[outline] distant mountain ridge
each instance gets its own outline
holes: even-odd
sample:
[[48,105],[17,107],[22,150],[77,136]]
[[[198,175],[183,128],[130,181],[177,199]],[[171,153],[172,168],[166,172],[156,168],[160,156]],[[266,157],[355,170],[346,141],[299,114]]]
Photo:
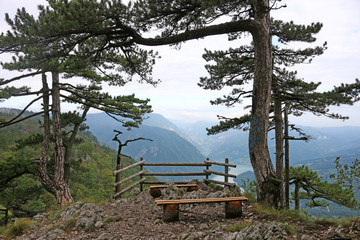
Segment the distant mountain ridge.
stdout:
[[[206,158],[196,147],[184,138],[180,136],[181,132],[174,124],[160,115],[156,114],[150,114],[149,118],[145,120],[143,124],[138,128],[134,128],[129,131],[122,127],[120,123],[109,117],[103,113],[97,114],[88,114],[86,124],[88,124],[92,133],[103,143],[110,147],[117,149],[118,147],[118,143],[111,140],[115,137],[114,129],[124,132],[117,137],[124,143],[127,140],[141,137],[144,138],[152,139],[152,141],[138,141],[129,143],[128,146],[124,147],[122,153],[128,155],[137,160],[144,158],[147,162],[154,163],[173,162],[177,163],[182,162],[203,162]],[[148,170],[152,172],[193,172],[195,167],[182,167],[181,169],[172,167],[149,167]],[[180,182],[185,178],[177,177]]]

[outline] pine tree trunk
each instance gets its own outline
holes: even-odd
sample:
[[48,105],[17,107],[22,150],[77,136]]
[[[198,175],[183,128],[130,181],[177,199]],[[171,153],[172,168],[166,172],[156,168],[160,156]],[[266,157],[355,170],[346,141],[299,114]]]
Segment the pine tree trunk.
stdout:
[[88,112],[90,108],[89,106],[86,106],[83,112],[81,117],[82,121],[75,124],[73,129],[71,135],[66,144],[64,144],[65,148],[64,158],[64,180],[68,185],[68,181],[70,176],[70,170],[71,166],[70,164],[72,149],[74,143],[76,139],[77,134],[79,130],[80,126],[85,119]]
[[44,132],[42,147],[42,151],[40,159],[37,163],[38,173],[39,171],[39,177],[40,181],[46,190],[55,195],[55,187],[53,182],[49,177],[47,169],[47,164],[50,158],[49,156],[50,136],[51,135],[50,130],[50,126],[49,103],[49,99],[50,91],[48,86],[46,76],[44,72],[42,75],[43,97],[43,108],[44,112],[43,119],[44,120],[43,125]]
[[[121,155],[122,145],[120,141],[118,141],[119,143],[117,155],[117,161],[116,170],[120,170],[121,168]],[[117,173],[119,174],[116,174],[115,183],[119,182],[121,179],[121,173]],[[121,191],[121,185],[117,185],[115,189],[115,193],[117,193]],[[121,197],[120,195],[119,197]]]
[[70,193],[70,189],[64,179],[64,158],[62,136],[61,130],[60,109],[60,94],[59,77],[59,73],[53,71],[52,76],[53,83],[52,106],[53,132],[54,138],[55,163],[55,185],[56,191],[55,195],[59,206],[63,209],[67,204],[73,201],[73,199]]
[[289,134],[288,123],[289,125],[288,118],[288,104],[285,104],[284,116],[285,130],[285,173],[284,181],[285,183],[285,209],[289,209],[289,201],[290,203],[289,194],[290,196],[289,183],[290,179],[289,178],[289,141],[288,136],[289,138]]
[[300,185],[298,180],[295,180],[295,188],[294,192],[295,206],[295,210],[299,210],[300,208],[300,203],[299,194],[300,188],[299,184]]
[[284,145],[283,132],[282,106],[282,102],[280,98],[279,97],[277,90],[277,84],[273,85],[275,86],[276,90],[274,88],[274,108],[275,128],[276,150],[276,174],[277,178],[280,182],[280,200],[277,207],[279,209],[283,209],[285,206],[285,199],[284,176],[284,169],[283,165],[284,159],[284,153],[283,149]]
[[279,206],[280,196],[280,181],[277,180],[272,162],[271,161],[268,149],[267,135],[269,126],[269,117],[272,77],[272,47],[270,31],[270,25],[269,4],[268,0],[258,0],[254,6],[255,12],[255,17],[256,29],[252,32],[255,54],[255,65],[251,119],[251,126],[249,134],[249,146],[250,158],[253,168],[255,174],[258,194],[258,201],[266,202],[275,207]]

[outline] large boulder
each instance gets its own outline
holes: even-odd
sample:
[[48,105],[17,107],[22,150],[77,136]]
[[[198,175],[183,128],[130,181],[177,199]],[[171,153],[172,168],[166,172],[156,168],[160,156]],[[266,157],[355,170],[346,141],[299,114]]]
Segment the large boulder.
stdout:
[[103,215],[102,211],[99,207],[92,203],[90,203],[76,202],[65,209],[63,213],[61,214],[61,218],[65,219],[68,218],[77,218],[75,229],[82,230],[88,231],[92,230],[95,228],[99,228],[103,226]]

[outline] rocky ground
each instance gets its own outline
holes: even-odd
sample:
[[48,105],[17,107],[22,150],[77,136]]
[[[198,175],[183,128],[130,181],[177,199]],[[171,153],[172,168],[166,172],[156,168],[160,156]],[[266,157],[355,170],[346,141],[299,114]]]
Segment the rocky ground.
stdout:
[[[225,219],[224,203],[185,205],[180,205],[180,222],[167,223],[162,221],[162,207],[156,206],[148,191],[144,191],[131,198],[120,199],[115,202],[98,207],[93,204],[76,203],[70,206],[55,220],[51,223],[45,224],[47,218],[46,214],[36,216],[34,220],[42,223],[40,227],[33,226],[25,235],[17,237],[18,240],[53,239],[95,239],[102,240],[125,239],[211,239],[313,239],[360,239],[360,218],[349,227],[345,228],[322,224],[311,227],[305,225],[300,222],[282,223],[276,222],[272,217],[258,213],[250,203],[243,203],[243,217],[236,219]],[[197,191],[188,193],[181,192],[181,197],[185,198],[208,197],[220,197],[226,195],[239,194],[228,189],[217,191],[204,186]],[[182,190],[172,187],[163,190],[163,198],[173,198]]]

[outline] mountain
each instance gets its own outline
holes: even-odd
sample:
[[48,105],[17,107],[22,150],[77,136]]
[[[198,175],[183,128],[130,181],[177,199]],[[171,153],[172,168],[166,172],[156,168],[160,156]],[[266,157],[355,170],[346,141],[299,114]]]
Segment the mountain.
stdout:
[[[143,158],[150,163],[163,163],[170,162],[174,163],[187,162],[203,162],[206,158],[196,147],[184,138],[180,136],[181,132],[175,125],[160,115],[156,114],[150,114],[148,119],[138,128],[134,128],[129,131],[122,127],[120,123],[109,117],[103,113],[97,114],[88,114],[86,123],[90,126],[90,131],[104,144],[115,149],[118,149],[118,143],[111,140],[115,137],[114,129],[124,132],[117,137],[124,143],[127,140],[138,138],[140,137],[145,138],[152,139],[152,141],[143,140],[134,142],[130,142],[127,146],[122,148],[122,153],[130,156],[137,160]],[[203,170],[198,167],[181,167],[181,169],[174,167],[148,167],[147,170],[154,172],[200,172]],[[176,177],[176,179],[172,178],[170,179],[182,181],[185,178]],[[167,180],[168,178],[162,177],[161,180]],[[188,180],[188,177],[184,177]]]

